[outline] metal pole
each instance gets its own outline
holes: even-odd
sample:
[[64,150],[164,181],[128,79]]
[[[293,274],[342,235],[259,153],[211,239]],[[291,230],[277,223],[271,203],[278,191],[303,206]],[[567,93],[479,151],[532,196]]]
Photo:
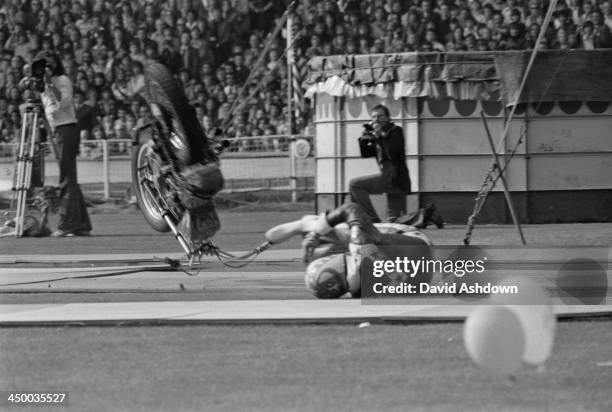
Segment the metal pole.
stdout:
[[[266,38],[268,39],[255,63],[251,67],[249,75],[237,95],[240,97],[246,89],[255,75],[260,68],[272,45],[274,40],[289,18],[295,7],[295,0],[289,4],[289,5],[272,33]],[[226,133],[229,126],[230,119],[232,118],[235,110],[243,105],[248,99],[243,99],[237,98],[232,104],[228,111],[228,115],[220,128]],[[279,55],[279,61],[283,57]]]
[[291,193],[291,202],[295,203],[297,200],[297,186],[295,169],[296,169],[294,152],[295,142],[293,138],[293,105],[292,101],[293,97],[293,80],[292,69],[295,59],[293,47],[293,13],[290,12],[287,19],[286,31],[287,45],[287,120],[289,135],[289,158],[290,167],[289,174]]
[[292,188],[291,195],[291,202],[296,204],[297,200],[297,176],[296,153],[295,149],[296,145],[296,140],[292,135],[290,146],[290,174],[291,190]]
[[556,4],[558,0],[552,0],[546,14],[535,44],[522,79],[510,112],[501,136],[497,146],[496,153],[500,153],[504,146],[516,108],[519,103],[522,93],[527,81],[529,74],[534,63],[537,52],[541,42],[548,28],[548,25],[551,20]]
[[110,190],[109,185],[110,187],[109,164],[109,158],[108,143],[107,139],[102,141],[103,149],[103,170],[104,192],[104,198],[109,200],[110,196]]
[[[514,114],[518,105],[530,72],[535,60],[539,46],[545,34],[553,14],[556,4],[558,0],[551,0],[541,28],[526,68],[522,78],[509,114],[506,120],[497,147],[493,149],[495,153],[501,153],[504,147]],[[475,221],[479,214],[482,206],[477,204],[483,196],[485,201],[489,191],[493,189],[495,185],[495,180],[488,190],[487,186],[492,179],[491,174],[495,169],[495,164],[488,171],[481,189],[476,199],[474,211],[468,218],[467,229],[463,241],[465,245],[469,244],[473,230],[475,225]]]
[[525,240],[520,223],[517,217],[504,175],[504,170],[500,164],[498,155],[496,151],[495,146],[484,114],[481,110],[481,117],[483,121],[485,130],[492,151],[493,163],[493,169],[496,170],[502,183],[505,199],[508,206],[514,223],[519,233],[521,240],[522,244],[526,244]]
[[17,170],[16,199],[15,234],[16,237],[21,237],[23,234],[24,216],[26,207],[28,183],[31,178],[27,175],[28,169],[28,161],[32,161],[29,157],[29,147],[25,147],[27,143],[33,146],[32,136],[30,136],[30,140],[28,142],[28,125],[30,124],[32,113],[30,106],[26,106],[25,112],[22,121],[22,125],[19,152],[17,160]]

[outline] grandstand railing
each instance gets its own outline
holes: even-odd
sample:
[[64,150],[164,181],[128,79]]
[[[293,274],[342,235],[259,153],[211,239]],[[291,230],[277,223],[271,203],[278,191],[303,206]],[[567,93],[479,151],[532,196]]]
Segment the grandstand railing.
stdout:
[[[226,179],[226,191],[251,191],[264,190],[291,191],[294,200],[298,191],[311,190],[314,186],[314,147],[313,136],[305,135],[271,135],[259,136],[228,138],[229,145],[221,155],[221,168]],[[132,139],[83,140],[80,145],[80,152],[77,158],[79,165],[79,182],[84,183],[102,183],[103,196],[109,199],[111,191],[111,183],[120,183],[131,182],[130,156],[132,144]],[[10,180],[14,171],[14,161],[18,148],[16,143],[0,143],[0,179]],[[46,163],[46,174],[51,182],[59,175],[59,170],[50,146],[45,157]],[[308,141],[308,145],[294,143],[301,140]]]

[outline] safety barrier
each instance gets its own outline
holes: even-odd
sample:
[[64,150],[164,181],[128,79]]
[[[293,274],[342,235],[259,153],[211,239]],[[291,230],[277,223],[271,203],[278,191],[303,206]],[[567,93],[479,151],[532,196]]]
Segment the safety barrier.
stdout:
[[[221,168],[226,180],[226,189],[232,191],[281,190],[291,191],[294,200],[298,191],[314,189],[314,137],[307,135],[270,135],[232,138],[227,139],[229,144],[221,155]],[[131,182],[130,157],[132,139],[109,139],[107,140],[88,140],[81,142],[78,163],[79,182],[84,183],[103,183],[103,197],[109,198],[111,183],[122,183]],[[11,180],[17,151],[17,143],[0,143],[0,180]],[[47,149],[45,173],[47,184],[56,184],[59,174],[59,169],[50,145]]]

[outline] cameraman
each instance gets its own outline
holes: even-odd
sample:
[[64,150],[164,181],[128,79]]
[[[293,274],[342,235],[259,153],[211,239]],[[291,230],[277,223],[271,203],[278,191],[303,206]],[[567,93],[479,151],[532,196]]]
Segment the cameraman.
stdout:
[[380,103],[374,107],[371,112],[373,130],[370,132],[366,130],[365,135],[371,134],[376,144],[376,159],[381,172],[377,174],[360,177],[352,179],[349,184],[350,201],[359,204],[369,219],[375,223],[380,221],[370,199],[370,195],[386,193],[387,199],[387,221],[392,222],[406,213],[406,195],[411,192],[411,183],[407,166],[405,160],[405,142],[402,128],[391,122],[388,108]]
[[[82,193],[77,181],[77,168],[76,157],[79,151],[80,136],[73,100],[73,88],[71,80],[65,75],[64,69],[59,58],[55,53],[44,51],[37,55],[32,67],[34,76],[42,76],[45,85],[41,95],[41,99],[45,114],[57,142],[60,173],[59,177],[60,195],[59,200],[60,204],[58,230],[52,234],[56,237],[75,236],[88,236],[92,228]],[[45,61],[43,74],[34,69],[38,62],[40,68]]]

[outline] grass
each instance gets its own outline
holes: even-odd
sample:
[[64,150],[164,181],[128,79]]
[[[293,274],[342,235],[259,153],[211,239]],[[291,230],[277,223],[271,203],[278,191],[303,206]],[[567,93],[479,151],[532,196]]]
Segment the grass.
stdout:
[[462,325],[458,323],[375,325],[362,329],[351,325],[325,326],[225,326],[86,328],[6,328],[0,330],[0,362],[3,366],[0,387],[10,390],[69,390],[72,410],[180,411],[205,410],[441,410],[466,411],[549,410],[554,411],[611,410],[612,402],[609,393],[612,367],[597,366],[597,362],[612,361],[612,330],[609,320],[601,322],[563,322],[559,324],[554,354],[542,372],[523,367],[514,381],[490,378],[473,366],[462,345]]

